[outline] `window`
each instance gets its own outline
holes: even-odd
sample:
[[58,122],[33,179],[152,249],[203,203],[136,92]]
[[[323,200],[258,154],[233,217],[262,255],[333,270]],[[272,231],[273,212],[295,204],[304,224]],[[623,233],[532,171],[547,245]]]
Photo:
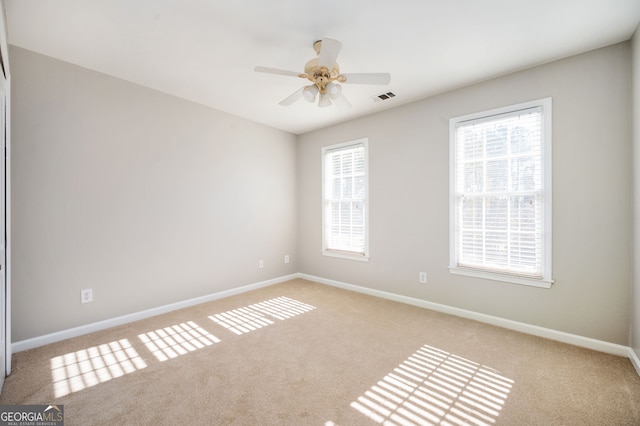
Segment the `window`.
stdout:
[[552,285],[551,271],[551,98],[451,119],[450,124],[451,196],[450,271],[454,273],[548,288]]
[[323,254],[333,256],[368,261],[368,165],[367,138],[322,148],[323,176]]

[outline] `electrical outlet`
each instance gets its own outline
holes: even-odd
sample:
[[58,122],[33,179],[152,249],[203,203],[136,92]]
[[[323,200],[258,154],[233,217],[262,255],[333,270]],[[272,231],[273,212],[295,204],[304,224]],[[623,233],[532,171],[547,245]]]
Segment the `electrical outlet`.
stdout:
[[289,255],[284,255],[284,263],[287,264],[290,262],[290,258]]
[[420,272],[419,275],[419,282],[422,284],[426,284],[427,282],[427,276],[426,272]]
[[258,263],[259,268],[263,268],[264,266],[264,262],[261,258]]
[[92,289],[82,289],[81,292],[81,303],[86,303],[93,302],[93,294]]

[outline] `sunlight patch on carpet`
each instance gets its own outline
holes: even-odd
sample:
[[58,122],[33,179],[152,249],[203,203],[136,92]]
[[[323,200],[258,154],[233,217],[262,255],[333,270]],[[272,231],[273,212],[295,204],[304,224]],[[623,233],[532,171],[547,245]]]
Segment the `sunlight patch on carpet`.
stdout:
[[209,316],[209,319],[238,335],[244,334],[264,327],[273,324],[272,318],[283,320],[296,316],[315,309],[315,307],[293,299],[285,297],[278,297],[244,307]]
[[159,361],[165,361],[220,342],[219,339],[205,330],[192,320],[185,323],[178,324],[138,335],[138,337],[155,357]]
[[54,392],[55,397],[58,398],[96,385],[147,367],[147,365],[127,339],[119,340],[55,357],[50,360]]
[[436,348],[425,345],[352,403],[351,407],[378,423],[390,426],[399,425],[465,425],[490,426],[495,424],[500,412],[506,401],[514,382],[490,368]]

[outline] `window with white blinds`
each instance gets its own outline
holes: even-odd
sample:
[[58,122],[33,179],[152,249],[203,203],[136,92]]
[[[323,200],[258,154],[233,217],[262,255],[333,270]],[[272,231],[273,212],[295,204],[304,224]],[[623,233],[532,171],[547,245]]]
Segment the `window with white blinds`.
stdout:
[[323,176],[323,253],[327,255],[362,260],[368,260],[368,212],[367,139],[363,139],[322,148]]
[[551,99],[545,99],[496,110],[455,118],[450,121],[451,133],[451,213],[451,272],[549,288],[551,284],[551,157],[550,143]]

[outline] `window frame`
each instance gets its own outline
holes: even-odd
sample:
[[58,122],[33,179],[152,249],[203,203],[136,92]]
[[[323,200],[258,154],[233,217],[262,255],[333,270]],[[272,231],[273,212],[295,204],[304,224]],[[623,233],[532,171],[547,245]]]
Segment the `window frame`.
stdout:
[[[321,148],[322,186],[322,254],[327,256],[367,262],[369,259],[369,169],[368,146],[368,138],[362,138],[354,140],[323,147]],[[327,190],[326,161],[327,153],[333,151],[344,150],[361,145],[364,149],[364,177],[365,193],[363,202],[364,210],[364,225],[363,229],[364,235],[364,243],[363,252],[357,252],[337,249],[329,247],[328,240],[328,236],[327,199],[326,194]]]
[[[450,168],[450,249],[449,272],[454,274],[543,288],[550,288],[553,283],[552,274],[552,142],[552,98],[547,98],[531,101],[451,118],[449,122]],[[489,268],[458,266],[458,209],[457,194],[456,129],[459,123],[487,120],[492,117],[503,115],[507,116],[531,108],[541,108],[541,134],[542,140],[541,147],[542,187],[541,185],[542,219],[541,227],[542,271],[541,278],[527,276],[522,274],[491,270]]]

